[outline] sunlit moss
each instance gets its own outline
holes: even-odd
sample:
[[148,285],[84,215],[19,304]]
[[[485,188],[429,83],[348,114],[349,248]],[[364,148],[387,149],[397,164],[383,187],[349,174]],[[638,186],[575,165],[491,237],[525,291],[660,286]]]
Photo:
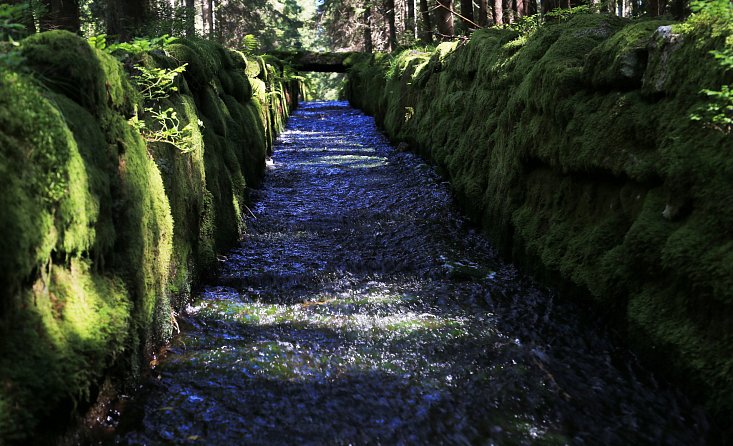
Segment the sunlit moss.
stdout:
[[[52,31],[31,36],[20,43],[29,75],[0,69],[0,175],[3,179],[0,250],[0,444],[10,440],[26,444],[45,418],[60,411],[64,417],[77,403],[87,403],[106,370],[119,365],[135,377],[152,349],[170,338],[174,328],[173,310],[180,305],[200,272],[216,265],[216,251],[230,247],[244,230],[241,214],[245,205],[247,185],[259,182],[269,145],[288,112],[286,103],[266,96],[252,98],[244,58],[212,42],[182,39],[160,52],[136,56],[138,63],[151,67],[174,67],[189,63],[174,92],[160,103],[175,110],[182,124],[194,124],[193,150],[185,154],[166,144],[147,144],[127,120],[143,107],[122,63],[68,31]],[[263,89],[281,93],[282,84],[263,85]]]

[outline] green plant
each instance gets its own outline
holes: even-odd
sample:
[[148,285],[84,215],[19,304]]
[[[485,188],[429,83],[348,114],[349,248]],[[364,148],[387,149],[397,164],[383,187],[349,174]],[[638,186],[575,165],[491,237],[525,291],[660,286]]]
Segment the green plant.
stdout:
[[13,36],[26,30],[26,27],[22,24],[17,22],[18,18],[25,12],[28,7],[24,4],[16,5],[4,4],[0,4],[0,40],[14,42]]
[[[691,3],[693,14],[682,30],[690,32],[697,28],[708,30],[714,36],[729,34],[726,40],[726,49],[709,51],[725,71],[733,69],[733,17],[733,4],[728,0],[712,0],[702,1],[698,0]],[[712,101],[700,107],[690,115],[690,119],[701,122],[707,127],[728,134],[733,130],[733,91],[730,85],[722,85],[719,90],[705,89],[700,91]]]
[[251,34],[248,34],[243,37],[241,45],[242,47],[242,52],[246,54],[252,54],[256,51],[259,46],[259,42],[255,36]]
[[[176,78],[186,70],[187,63],[172,69],[158,68],[149,68],[138,64],[133,66],[138,73],[130,76],[144,98],[146,105],[144,110],[155,128],[151,128],[136,114],[129,122],[139,131],[146,141],[171,144],[183,153],[188,153],[195,149],[195,130],[194,123],[189,123],[182,127],[176,111],[171,108],[162,109],[159,105],[159,101],[166,98],[173,92],[178,91],[178,87],[175,84]],[[203,124],[199,120],[198,125]]]
[[592,12],[592,8],[587,5],[581,5],[576,7],[568,8],[557,8],[550,11],[544,14],[545,19],[555,19],[558,21],[565,21],[569,19],[575,15],[582,14],[587,14]]
[[[182,127],[176,111],[172,108],[162,109],[158,109],[150,107],[144,109],[149,114],[151,119],[155,124],[157,128],[153,129],[149,128],[143,120],[140,120],[137,114],[130,120],[131,125],[136,128],[147,142],[167,143],[172,145],[178,149],[181,153],[189,153],[195,149],[195,128],[192,122]],[[201,125],[200,120],[197,124]]]
[[148,37],[139,37],[130,42],[125,42],[107,43],[107,34],[99,34],[88,38],[89,43],[94,47],[112,54],[120,59],[159,49],[164,50],[168,46],[176,42],[178,39],[167,34],[157,37],[152,38]]
[[156,68],[150,68],[140,65],[134,65],[139,74],[131,75],[132,79],[138,87],[138,89],[146,100],[155,100],[162,99],[169,96],[170,92],[178,91],[178,87],[175,84],[177,76],[181,74],[185,71],[188,64],[184,64],[174,69]]
[[17,49],[18,45],[13,36],[21,34],[25,31],[26,27],[17,22],[18,17],[25,12],[28,6],[24,4],[18,5],[0,4],[0,67],[11,68],[19,68],[25,60]]
[[[540,14],[534,14],[536,15],[525,16],[521,17],[513,23],[507,26],[508,28],[516,31],[522,36],[526,36],[533,33],[535,31],[542,25],[543,21],[543,16]],[[547,14],[555,13],[553,11]]]

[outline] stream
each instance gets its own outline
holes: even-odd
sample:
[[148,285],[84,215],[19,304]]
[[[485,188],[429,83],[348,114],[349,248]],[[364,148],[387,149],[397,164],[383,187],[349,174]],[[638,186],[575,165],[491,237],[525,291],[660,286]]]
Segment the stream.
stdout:
[[705,445],[707,432],[704,415],[677,393],[662,385],[616,342],[587,310],[565,300],[500,259],[488,241],[455,209],[448,185],[420,157],[393,148],[371,119],[343,102],[303,102],[280,137],[261,189],[252,191],[251,215],[247,215],[247,233],[240,246],[224,255],[218,275],[202,287],[179,320],[182,332],[169,346],[134,402],[132,427],[118,431],[111,444],[292,445],[439,444],[462,445],[655,445]]

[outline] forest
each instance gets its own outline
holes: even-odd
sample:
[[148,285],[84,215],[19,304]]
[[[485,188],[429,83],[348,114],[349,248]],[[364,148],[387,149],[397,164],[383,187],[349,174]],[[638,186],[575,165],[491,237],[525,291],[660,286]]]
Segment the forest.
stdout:
[[649,444],[733,444],[733,250],[733,1],[715,0],[11,0],[0,6],[0,444]]
[[134,37],[166,35],[209,38],[231,47],[245,46],[248,34],[255,37],[260,50],[287,49],[366,51],[391,51],[411,45],[428,45],[435,42],[467,37],[474,30],[494,26],[530,27],[542,21],[562,16],[567,11],[613,14],[622,17],[669,17],[681,20],[690,14],[690,2],[683,0],[592,1],[588,2],[551,0],[528,1],[522,0],[452,0],[366,1],[344,0],[326,0],[313,2],[301,0],[169,0],[57,0],[53,1],[18,0],[3,3],[2,10],[6,36],[17,39],[29,33],[61,28],[89,37],[105,34],[110,41],[126,41]]

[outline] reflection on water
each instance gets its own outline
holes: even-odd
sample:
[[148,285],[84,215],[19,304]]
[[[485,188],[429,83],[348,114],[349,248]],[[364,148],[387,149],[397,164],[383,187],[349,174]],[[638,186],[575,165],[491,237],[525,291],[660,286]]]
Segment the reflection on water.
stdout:
[[118,444],[568,444],[703,444],[705,433],[687,404],[670,392],[657,388],[650,376],[610,341],[593,320],[585,320],[571,304],[563,303],[497,258],[489,244],[454,211],[449,191],[432,169],[410,154],[396,152],[376,130],[372,120],[342,103],[306,103],[292,118],[280,140],[262,190],[254,191],[253,216],[247,220],[248,234],[240,247],[228,253],[216,280],[203,289],[181,318],[183,333],[172,344],[136,403],[143,409],[132,431],[118,434]]

